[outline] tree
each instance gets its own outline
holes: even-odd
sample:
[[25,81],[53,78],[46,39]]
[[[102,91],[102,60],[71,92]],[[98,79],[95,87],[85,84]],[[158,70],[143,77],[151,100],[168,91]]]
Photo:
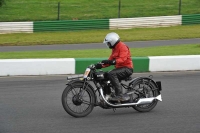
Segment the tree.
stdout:
[[0,7],[4,5],[2,4],[5,4],[5,0],[0,0]]

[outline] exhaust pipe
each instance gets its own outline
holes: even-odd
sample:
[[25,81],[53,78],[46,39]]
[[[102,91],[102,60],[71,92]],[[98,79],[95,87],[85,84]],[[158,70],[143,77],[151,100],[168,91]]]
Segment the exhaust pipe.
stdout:
[[100,90],[101,95],[103,99],[106,103],[107,104],[112,107],[120,107],[125,106],[123,107],[130,106],[138,105],[145,104],[149,104],[153,102],[155,100],[163,101],[162,100],[161,94],[156,97],[146,98],[140,98],[137,103],[132,103],[118,104],[113,104],[107,101],[104,96],[103,93],[102,87]]
[[153,102],[153,100],[157,100],[156,99],[160,101],[162,101],[162,99],[161,94],[156,97],[148,98],[140,98],[138,102],[137,101],[136,105],[141,104],[148,104]]

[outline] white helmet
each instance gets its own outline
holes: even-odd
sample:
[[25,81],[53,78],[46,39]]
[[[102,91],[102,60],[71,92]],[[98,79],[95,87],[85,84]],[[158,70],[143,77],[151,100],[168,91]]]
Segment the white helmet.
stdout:
[[118,34],[114,32],[110,32],[112,33],[108,33],[105,38],[103,42],[104,43],[110,48],[114,48],[116,44],[120,41],[120,38]]

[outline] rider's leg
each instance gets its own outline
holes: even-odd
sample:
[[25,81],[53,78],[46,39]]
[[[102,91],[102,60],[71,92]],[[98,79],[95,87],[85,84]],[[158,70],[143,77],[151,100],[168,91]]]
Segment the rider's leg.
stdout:
[[125,101],[129,100],[129,96],[128,98],[126,94],[126,96],[124,95],[122,95],[122,86],[120,84],[119,80],[121,80],[129,76],[133,73],[133,70],[129,68],[123,67],[125,68],[119,68],[111,70],[113,71],[108,72],[108,78],[110,79],[111,83],[113,86],[115,90],[116,97],[115,97],[110,100],[117,101]]
[[113,70],[108,73],[109,80],[110,78],[111,83],[113,86],[114,87],[115,93],[117,96],[121,94],[122,92],[122,88],[119,81],[117,74],[117,70],[115,69]]

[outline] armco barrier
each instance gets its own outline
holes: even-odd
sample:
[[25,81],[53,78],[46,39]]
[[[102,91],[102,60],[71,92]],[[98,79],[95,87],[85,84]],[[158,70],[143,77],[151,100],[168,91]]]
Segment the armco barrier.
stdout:
[[61,74],[75,74],[75,62],[74,58],[69,58],[65,59],[6,59],[0,60],[0,76],[26,75],[42,75]]
[[200,24],[200,14],[196,14],[192,15],[183,15],[182,18],[182,25],[186,25],[195,24]]
[[33,22],[0,22],[0,33],[33,33]]
[[[87,66],[91,65],[89,64],[94,64],[101,61],[107,59],[105,58],[77,58],[75,59],[76,61],[75,65],[76,64],[75,70],[76,74],[80,74],[84,72]],[[132,60],[134,63],[134,72],[145,72],[149,71],[149,58],[147,57],[133,57]],[[104,68],[101,70],[107,71],[111,70],[115,67],[113,66],[109,66],[111,67]]]
[[200,55],[190,55],[186,56],[157,56],[149,57],[150,62],[149,63],[149,71],[177,71],[194,70],[200,70]]
[[148,72],[149,70],[149,58],[147,57],[133,57],[132,60],[134,64],[134,72]]
[[[76,63],[74,64],[76,64],[75,68],[75,72],[76,74],[80,74],[84,73],[84,72],[87,67],[88,66],[92,64],[95,64],[101,61],[107,59],[105,58],[75,58]],[[114,67],[108,67],[106,68],[101,69],[107,71],[108,71],[112,69]]]
[[44,21],[34,22],[34,32],[49,31],[66,31],[83,30],[100,29],[109,29],[109,20],[107,19],[98,19],[96,20],[71,20],[55,21]]
[[0,33],[10,33],[23,32],[27,32],[31,33],[33,32],[54,31],[68,31],[81,30],[102,29],[128,29],[142,27],[163,27],[180,25],[199,24],[200,24],[200,14],[192,14],[190,15],[181,15],[167,16],[147,17],[127,18],[106,19],[86,20],[71,20],[51,21],[46,21],[26,22],[0,22]]
[[[82,74],[85,70],[88,65],[96,63],[102,60],[107,59],[105,58],[75,58],[77,59],[71,58],[64,58],[62,59],[4,59],[0,60],[0,76],[19,75],[41,75],[62,74]],[[189,55],[187,56],[161,56],[139,57],[134,57],[132,58],[134,65],[134,72],[142,72],[169,71],[175,71],[196,70],[200,70],[200,55]],[[112,66],[105,69],[103,70],[107,71],[113,69],[113,66]]]
[[[60,74],[83,74],[87,66],[91,65],[106,59],[107,58],[64,58],[62,59],[6,59],[0,60],[0,76],[19,75],[41,75]],[[134,72],[145,72],[149,71],[149,58],[147,57],[133,57],[132,60],[134,63]],[[108,71],[114,68],[114,66],[109,66],[111,67],[103,68],[104,71]]]
[[181,25],[182,20],[182,16],[180,15],[176,15],[178,16],[166,16],[150,17],[146,17],[130,18],[124,18],[110,19],[110,29],[129,29],[133,28],[150,27],[165,27]]

